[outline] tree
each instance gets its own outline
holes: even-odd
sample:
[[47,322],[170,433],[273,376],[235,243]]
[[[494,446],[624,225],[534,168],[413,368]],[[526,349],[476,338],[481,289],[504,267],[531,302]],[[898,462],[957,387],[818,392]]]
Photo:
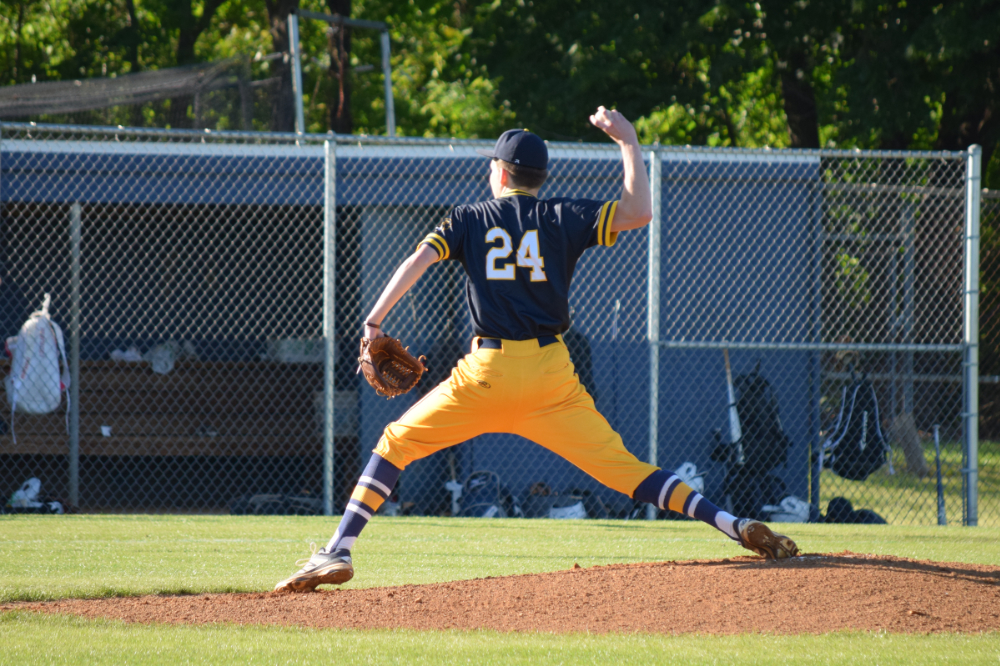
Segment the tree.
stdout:
[[193,4],[191,0],[159,0],[159,8],[162,24],[166,30],[177,32],[175,64],[180,65],[190,64],[198,61],[195,51],[195,45],[200,35],[209,27],[217,9],[222,4],[223,0],[203,0],[200,6]]
[[[1000,142],[1000,3],[996,0],[973,0],[964,2],[944,3],[931,10],[914,41],[917,52],[940,85],[943,98],[936,147],[948,149],[964,149],[975,143],[982,145],[984,166],[991,164]],[[995,182],[1000,186],[1000,173],[996,173]]]
[[14,20],[14,55],[11,70],[11,79],[17,81],[22,70],[23,52],[24,46],[23,35],[25,19],[25,15],[29,2],[23,0],[16,3],[16,17]]
[[936,0],[855,0],[844,2],[762,0],[768,41],[779,56],[779,61],[802,63],[799,95],[787,69],[781,80],[791,134],[807,132],[812,119],[795,111],[796,101],[808,99],[807,86],[822,87],[815,120],[820,134],[826,134],[835,144],[884,149],[930,148],[961,150],[976,142],[983,146],[984,164],[988,164],[1000,138],[1000,44],[1000,3],[996,0],[966,0],[944,4]]
[[[351,55],[352,33],[350,27],[341,24],[333,27],[327,31],[329,38],[329,50],[331,55],[330,76],[336,79],[335,96],[330,99],[328,128],[337,133],[350,134],[353,130],[353,117],[351,111]],[[328,8],[334,15],[351,18],[351,0],[327,0]]]
[[819,0],[803,0],[799,2],[784,0],[761,0],[757,18],[762,29],[761,36],[766,42],[768,51],[774,59],[788,125],[789,146],[799,148],[820,148],[820,111],[817,96],[817,85],[821,78],[820,71],[836,61],[836,47],[840,39],[837,16],[842,7],[842,3]]
[[473,28],[472,56],[499,80],[500,94],[509,101],[522,124],[546,138],[561,140],[596,139],[586,119],[597,105],[614,106],[631,118],[644,115],[686,86],[702,89],[702,82],[694,73],[698,67],[694,59],[673,57],[679,53],[689,24],[684,16],[688,2],[667,9],[662,3],[631,0],[613,6],[593,0],[574,0],[570,2],[520,2],[516,0],[503,0],[479,7],[472,18]]
[[[500,91],[523,123],[550,139],[602,140],[586,120],[596,105],[615,106],[630,118],[641,118],[641,130],[646,140],[717,145],[774,145],[778,140],[769,119],[776,116],[771,81],[774,68],[760,33],[759,9],[751,4],[689,0],[670,4],[641,0],[612,5],[589,0],[553,3],[538,3],[504,0],[480,7],[474,26],[473,53],[500,82]],[[764,110],[760,132],[747,126],[745,121]]]
[[[511,121],[511,109],[499,99],[495,80],[469,52],[469,8],[465,3],[440,0],[362,0],[351,3],[351,17],[386,22],[390,30],[396,124],[399,135],[472,137],[497,135]],[[349,97],[351,126],[355,132],[377,134],[385,133],[385,112],[380,35],[376,30],[350,30],[350,47],[345,49],[344,66],[349,65],[344,98]],[[310,81],[303,88],[314,91],[323,102],[308,100],[313,110],[306,122],[312,128],[327,128],[339,105],[340,86],[337,76],[327,74],[316,84],[321,68],[314,62],[313,71],[305,72]],[[337,51],[329,47],[329,37],[312,31],[303,37],[309,43],[303,48],[313,54],[326,52],[330,69],[339,72]]]
[[[295,111],[291,69],[289,57],[277,61],[276,67],[279,80],[272,98],[272,131],[287,132],[295,132]],[[289,46],[288,18],[292,10],[298,8],[298,0],[265,0],[270,26],[273,52],[290,54]]]

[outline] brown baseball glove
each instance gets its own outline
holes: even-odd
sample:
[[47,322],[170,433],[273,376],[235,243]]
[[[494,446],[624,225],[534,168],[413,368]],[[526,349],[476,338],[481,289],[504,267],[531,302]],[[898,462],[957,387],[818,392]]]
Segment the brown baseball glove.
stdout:
[[369,384],[375,389],[377,393],[390,399],[406,393],[415,387],[425,370],[423,363],[425,357],[416,358],[405,349],[398,339],[385,336],[370,340],[366,338],[361,339],[360,355],[358,359],[360,368]]

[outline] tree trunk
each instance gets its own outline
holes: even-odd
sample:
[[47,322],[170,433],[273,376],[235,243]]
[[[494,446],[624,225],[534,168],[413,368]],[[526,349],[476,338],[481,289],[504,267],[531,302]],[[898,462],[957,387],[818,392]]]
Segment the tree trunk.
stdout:
[[[1000,139],[1000,107],[994,108],[988,96],[984,94],[977,108],[956,109],[956,104],[947,100],[945,104],[936,147],[942,150],[965,150],[973,144],[979,144],[982,148],[982,164],[984,172]],[[952,97],[953,93],[949,92],[945,97]]]
[[280,79],[272,99],[272,112],[271,127],[273,131],[295,132],[295,104],[293,91],[288,29],[288,17],[292,10],[298,8],[298,0],[264,0],[268,12],[272,44],[274,52],[284,52],[285,58],[274,60],[276,70],[274,74]]
[[936,147],[945,150],[964,150],[976,143],[982,147],[982,163],[984,172],[1000,139],[1000,45],[992,42],[990,50],[976,54],[975,61],[962,63],[958,69],[964,75],[952,77],[951,84],[945,91],[945,99]]
[[15,44],[15,54],[12,81],[19,84],[19,77],[21,72],[22,50],[22,35],[25,7],[25,2],[18,3],[18,14]]
[[818,119],[815,95],[811,80],[812,69],[809,65],[807,56],[804,52],[796,51],[783,58],[787,65],[780,73],[785,112],[787,117],[790,143],[793,148],[819,148]]
[[[127,47],[128,53],[127,57],[130,64],[130,73],[137,73],[141,71],[141,64],[139,58],[139,46],[142,42],[142,35],[135,8],[134,0],[124,0],[128,16],[128,26],[126,32]],[[139,127],[143,125],[142,104],[133,104],[130,110],[129,124],[134,127]]]
[[[212,19],[222,0],[205,0],[200,17],[196,17],[193,13],[190,0],[180,0],[175,7],[177,11],[175,21],[179,31],[176,52],[176,62],[178,66],[196,63],[195,45],[198,38],[210,25]],[[187,109],[194,99],[191,95],[171,98],[171,107],[168,117],[168,121],[172,127],[192,127],[192,122],[187,115]]]
[[138,73],[141,69],[139,58],[139,46],[142,42],[142,36],[139,24],[137,18],[134,0],[125,0],[126,7],[128,15],[128,29],[129,33],[128,38],[128,59],[130,63],[130,73]]
[[195,42],[198,36],[191,27],[183,28],[179,31],[176,55],[176,61],[177,65],[185,65],[194,63],[196,60],[194,50]]
[[[192,14],[192,0],[173,0],[172,4],[173,24],[178,30],[178,38],[175,55],[175,61],[178,66],[189,64],[195,61],[194,47],[197,36],[196,27],[198,22]],[[206,5],[205,12],[210,11]]]
[[[335,84],[328,106],[328,128],[338,134],[351,134],[353,130],[353,119],[351,111],[351,80],[350,65],[351,43],[351,29],[346,26],[334,26],[335,32],[330,35],[329,43],[331,59],[330,75]],[[347,18],[351,17],[351,0],[326,0],[331,13]]]

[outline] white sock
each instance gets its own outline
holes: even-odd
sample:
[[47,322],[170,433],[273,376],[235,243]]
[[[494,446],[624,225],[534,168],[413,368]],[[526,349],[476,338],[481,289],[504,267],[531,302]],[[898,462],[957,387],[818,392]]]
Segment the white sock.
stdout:
[[738,535],[736,529],[736,522],[738,518],[724,511],[720,510],[717,514],[715,518],[716,527],[721,531],[728,535],[731,539],[738,540]]

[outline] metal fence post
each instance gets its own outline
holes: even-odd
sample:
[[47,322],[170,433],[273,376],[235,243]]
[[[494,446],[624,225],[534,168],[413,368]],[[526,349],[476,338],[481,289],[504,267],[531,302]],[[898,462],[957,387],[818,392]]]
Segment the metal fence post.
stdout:
[[387,133],[390,138],[396,136],[396,129],[394,107],[394,102],[390,56],[391,54],[390,37],[388,29],[382,31],[380,36],[381,42],[382,64],[383,68],[385,96]]
[[[809,483],[810,502],[816,510],[820,511],[820,483],[822,468],[822,412],[821,405],[823,385],[822,358],[820,352],[812,352],[810,367],[811,379],[810,383],[812,410],[812,419],[810,436]],[[812,214],[813,218],[812,277],[814,281],[811,303],[812,313],[810,340],[814,342],[820,342],[823,336],[822,329],[823,255],[825,233],[822,189],[818,188],[812,192]]]
[[966,165],[966,196],[964,252],[964,321],[963,334],[964,356],[963,369],[965,389],[963,410],[966,466],[963,471],[966,479],[965,513],[967,526],[976,526],[978,522],[978,388],[979,379],[978,356],[979,303],[979,276],[981,173],[981,158],[982,150],[979,145],[971,145],[968,150]]
[[324,348],[324,416],[323,451],[323,498],[325,515],[334,515],[334,461],[335,439],[335,355],[336,349],[335,330],[336,282],[336,141],[325,141],[324,146],[325,163],[324,186],[324,239],[323,262],[323,326]]
[[81,205],[75,202],[71,207],[70,241],[71,249],[71,281],[70,344],[69,361],[70,365],[69,410],[69,499],[71,505],[79,507],[79,471],[80,363],[80,333],[81,269],[80,254],[82,223]]
[[[662,191],[660,154],[655,150],[648,152],[649,158],[649,177],[651,189],[652,219],[648,229],[647,333],[649,348],[650,386],[649,421],[649,463],[658,467],[659,350],[660,326],[660,284]],[[656,518],[657,507],[647,503],[646,518],[651,520]]]
[[295,106],[295,131],[299,134],[305,133],[304,116],[301,59],[301,47],[299,39],[298,15],[294,11],[288,15],[288,26],[292,73],[292,81]]

